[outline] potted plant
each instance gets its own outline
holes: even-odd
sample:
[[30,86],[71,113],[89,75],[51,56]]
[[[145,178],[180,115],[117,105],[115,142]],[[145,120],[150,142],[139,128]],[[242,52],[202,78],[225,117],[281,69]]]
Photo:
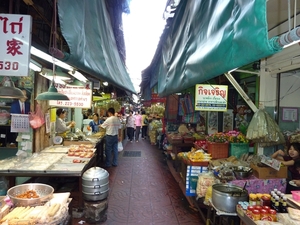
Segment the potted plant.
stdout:
[[218,133],[211,134],[207,136],[206,135],[207,147],[207,151],[210,155],[211,154],[212,159],[225,158],[227,158],[228,157],[229,149],[228,150],[229,146],[228,138],[227,134],[222,132],[218,132]]

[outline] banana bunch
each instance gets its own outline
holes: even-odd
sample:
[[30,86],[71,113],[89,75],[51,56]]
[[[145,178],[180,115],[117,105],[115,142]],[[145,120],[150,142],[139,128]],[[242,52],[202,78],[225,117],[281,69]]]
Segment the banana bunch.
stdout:
[[186,154],[189,159],[194,162],[209,161],[211,159],[211,155],[206,153],[205,154],[203,150],[198,150],[194,151],[193,149],[195,148],[192,148],[192,150]]

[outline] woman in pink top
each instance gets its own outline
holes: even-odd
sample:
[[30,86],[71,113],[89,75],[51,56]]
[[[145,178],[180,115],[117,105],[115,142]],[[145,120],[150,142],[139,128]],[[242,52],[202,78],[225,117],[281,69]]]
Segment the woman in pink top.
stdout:
[[140,133],[140,131],[142,123],[142,116],[141,116],[139,111],[137,111],[135,117],[135,127],[136,125],[135,138],[136,142],[138,142]]

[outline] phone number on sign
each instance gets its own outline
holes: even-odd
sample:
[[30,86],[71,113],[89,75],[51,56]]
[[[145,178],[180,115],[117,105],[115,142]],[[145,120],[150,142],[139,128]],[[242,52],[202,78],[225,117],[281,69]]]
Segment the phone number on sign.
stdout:
[[63,106],[71,106],[69,107],[74,106],[75,108],[75,106],[79,107],[77,106],[83,106],[85,105],[81,102],[77,102],[65,101],[57,101],[57,104]]

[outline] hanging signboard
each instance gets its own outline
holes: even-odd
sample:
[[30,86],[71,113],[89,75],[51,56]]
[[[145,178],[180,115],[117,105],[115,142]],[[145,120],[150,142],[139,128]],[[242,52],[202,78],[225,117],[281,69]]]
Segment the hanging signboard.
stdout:
[[57,89],[59,93],[63,94],[69,97],[70,101],[50,100],[48,105],[53,106],[65,108],[91,108],[92,92],[92,91],[89,87],[68,87],[64,85],[56,84]]
[[32,19],[30,15],[6,14],[0,14],[0,34],[1,38],[0,45],[0,76],[28,76],[29,74],[30,53],[31,43],[31,39]]
[[151,103],[165,103],[166,102],[166,98],[164,97],[158,97],[160,96],[156,93],[152,93],[151,96]]
[[206,111],[227,111],[228,86],[226,85],[215,85],[197,84],[195,87],[195,110]]

